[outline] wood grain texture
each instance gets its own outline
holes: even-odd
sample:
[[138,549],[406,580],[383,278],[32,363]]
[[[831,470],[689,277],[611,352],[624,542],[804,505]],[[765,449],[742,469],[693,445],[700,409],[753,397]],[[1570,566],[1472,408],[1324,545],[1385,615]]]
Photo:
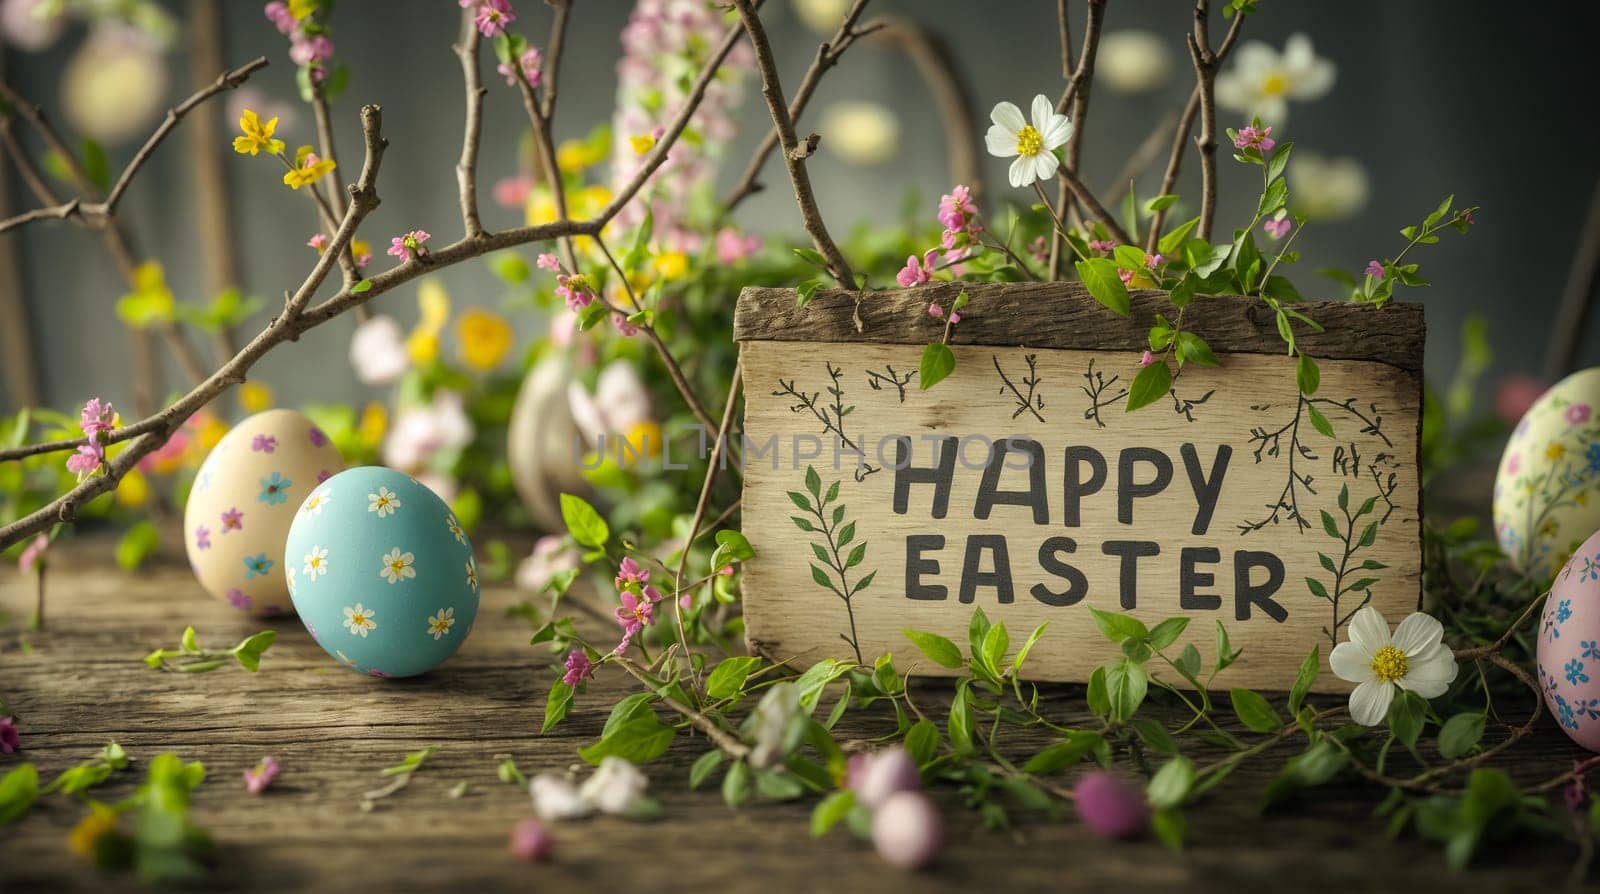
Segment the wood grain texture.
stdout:
[[[147,759],[165,750],[206,762],[209,778],[197,791],[191,816],[218,839],[220,862],[196,891],[715,891],[814,892],[823,871],[829,892],[1020,890],[1229,892],[1280,889],[1288,878],[1302,891],[1397,890],[1456,894],[1465,879],[1474,891],[1556,890],[1574,854],[1550,841],[1515,841],[1489,847],[1469,877],[1449,873],[1440,850],[1410,838],[1388,841],[1370,811],[1384,793],[1357,782],[1336,783],[1267,818],[1258,815],[1258,796],[1291,751],[1246,763],[1191,812],[1191,847],[1177,855],[1150,839],[1106,846],[1068,815],[1060,820],[1018,812],[1012,833],[985,833],[949,786],[934,790],[948,827],[948,850],[930,871],[910,875],[889,868],[841,829],[818,841],[807,834],[810,801],[727,810],[714,790],[689,791],[686,772],[706,743],[684,735],[648,771],[667,812],[664,822],[644,826],[611,819],[558,825],[553,861],[536,867],[518,863],[504,852],[508,827],[531,814],[526,793],[495,781],[496,753],[513,753],[524,771],[559,770],[598,735],[609,704],[635,687],[622,673],[602,673],[579,698],[571,719],[547,737],[536,733],[553,658],[527,645],[528,627],[501,615],[520,596],[504,588],[485,587],[481,620],[460,654],[432,674],[410,681],[375,680],[339,669],[294,622],[284,623],[257,676],[231,670],[196,677],[150,671],[138,660],[149,648],[172,645],[186,623],[198,626],[203,643],[230,642],[260,628],[202,592],[177,557],[134,576],[110,565],[111,540],[83,539],[58,545],[52,556],[53,623],[43,634],[21,631],[32,589],[8,562],[0,573],[0,690],[22,716],[23,753],[0,757],[0,773],[27,758],[49,779],[114,739],[126,745],[138,768],[94,793],[107,801],[130,795]],[[0,892],[153,891],[98,873],[66,846],[67,835],[86,809],[54,796],[16,825],[0,827]],[[1534,780],[1568,766],[1580,753],[1549,720],[1501,763],[1518,780]],[[443,746],[409,787],[371,814],[357,809],[361,793],[381,783],[376,770],[429,743]],[[1062,725],[1089,725],[1081,686],[1047,686],[1040,710]],[[270,752],[285,768],[272,790],[257,799],[245,794],[239,774]],[[847,715],[838,735],[856,742],[892,731],[891,717]],[[933,681],[915,685],[919,705],[942,723],[949,684]],[[1155,693],[1145,712],[1173,728],[1186,717],[1181,704]],[[1009,755],[1025,757],[1042,745],[1036,732],[1019,728],[1001,744]],[[1215,747],[1194,740],[1185,750],[1200,764],[1221,756]],[[460,800],[445,793],[462,780],[471,786]],[[1129,754],[1117,755],[1122,771],[1137,772]],[[1405,771],[1410,759],[1395,753],[1391,769]]]
[[[750,341],[741,345],[746,396],[743,530],[756,552],[743,575],[748,640],[778,658],[848,655],[855,639],[865,660],[893,650],[898,666],[929,674],[952,673],[925,659],[901,632],[906,628],[934,631],[963,644],[973,607],[1006,624],[1016,642],[1042,622],[1051,628],[1028,662],[1027,678],[1081,682],[1111,656],[1088,608],[1127,612],[1150,625],[1184,614],[1192,623],[1170,654],[1191,642],[1209,656],[1219,620],[1245,656],[1217,678],[1221,686],[1286,687],[1309,649],[1320,643],[1325,656],[1364,594],[1347,592],[1336,607],[1309,590],[1308,576],[1336,589],[1318,553],[1327,554],[1346,586],[1371,579],[1372,604],[1395,622],[1415,608],[1422,592],[1417,446],[1421,376],[1372,361],[1324,361],[1316,397],[1300,399],[1291,358],[1253,354],[1223,354],[1221,368],[1186,367],[1170,396],[1131,414],[1118,397],[1138,371],[1135,354],[955,346],[956,372],[928,392],[917,387],[918,346]],[[903,484],[893,465],[932,470],[939,438],[959,439],[942,512],[938,485],[925,481]],[[839,493],[819,518],[798,506],[790,492],[804,494],[808,466]],[[1031,505],[982,502],[986,466],[1003,461],[989,491],[1032,493]],[[836,566],[864,543],[865,555],[839,581]],[[873,583],[846,602],[839,597],[870,572]],[[1313,410],[1329,421],[1336,437],[1325,437],[1312,425]],[[1319,690],[1347,690],[1325,667]],[[1037,478],[1021,447],[1036,444]],[[836,555],[823,528],[848,541]],[[896,437],[909,439],[906,460],[896,453]],[[1010,438],[1012,454],[991,452]],[[834,590],[818,584],[819,567]]]
[[[1147,345],[1148,332],[1156,313],[1173,314],[1167,293],[1157,290],[1131,290],[1131,316],[1122,317],[1102,306],[1078,283],[939,283],[915,288],[861,293],[861,331],[852,322],[858,293],[823,289],[803,308],[797,306],[794,290],[750,287],[741,291],[735,316],[735,339],[742,342],[768,340],[904,344],[925,344],[939,340],[944,324],[925,313],[929,303],[936,300],[947,308],[958,293],[966,290],[971,299],[952,335],[952,344],[1068,349],[1096,349],[1140,353]],[[1294,327],[1301,350],[1318,359],[1354,359],[1378,361],[1412,373],[1422,371],[1425,323],[1421,304],[1394,302],[1383,308],[1343,301],[1309,301],[1294,306],[1326,328],[1320,334],[1299,323]],[[1259,301],[1233,296],[1200,296],[1186,317],[1186,327],[1205,338],[1215,352],[1284,354],[1284,346],[1271,311]]]

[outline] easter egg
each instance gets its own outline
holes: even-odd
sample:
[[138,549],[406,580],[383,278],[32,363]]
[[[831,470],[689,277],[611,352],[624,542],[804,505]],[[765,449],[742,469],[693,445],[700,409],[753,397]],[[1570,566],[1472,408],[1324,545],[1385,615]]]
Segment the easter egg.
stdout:
[[354,670],[383,678],[419,675],[440,664],[460,647],[474,623],[479,603],[477,568],[471,545],[448,505],[431,490],[404,473],[385,467],[367,466],[350,469],[332,477],[304,497],[297,510],[282,552],[295,608],[310,634],[330,655]]
[[1500,462],[1494,486],[1493,517],[1498,544],[1516,568],[1523,571],[1540,585],[1545,585],[1584,539],[1600,527],[1600,368],[1592,368],[1569,375],[1548,390],[1529,409],[1514,430]]
[[302,414],[286,409],[273,409],[246,418],[220,439],[201,465],[185,506],[184,532],[187,555],[197,579],[209,593],[254,616],[267,617],[288,612],[292,605],[281,559],[284,540],[302,496],[345,467],[341,455],[324,433]]
[[1536,644],[1537,670],[1546,705],[1564,731],[1580,746],[1600,753],[1600,531],[1585,540],[1556,575],[1546,602]]

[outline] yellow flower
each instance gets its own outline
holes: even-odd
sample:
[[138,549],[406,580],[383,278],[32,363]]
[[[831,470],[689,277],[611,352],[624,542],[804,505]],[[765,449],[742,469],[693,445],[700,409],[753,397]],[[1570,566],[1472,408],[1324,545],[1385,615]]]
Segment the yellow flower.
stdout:
[[144,476],[136,468],[126,473],[115,492],[115,498],[117,503],[125,508],[136,509],[144,505],[149,499],[150,489]]
[[294,19],[298,21],[303,20],[308,16],[315,12],[318,6],[318,0],[289,0],[289,12]]
[[114,832],[116,828],[116,814],[111,810],[99,804],[91,804],[91,813],[78,823],[71,833],[69,839],[70,846],[73,851],[85,857],[94,857],[99,839]]
[[654,263],[656,271],[664,280],[672,281],[684,277],[688,271],[688,256],[682,252],[666,252],[656,256]]
[[295,166],[284,174],[283,182],[295,190],[313,183],[335,169],[336,163],[332,160],[319,160],[310,146],[301,146],[296,153]]
[[257,413],[272,407],[274,402],[274,395],[272,389],[268,386],[258,382],[250,381],[240,386],[239,393],[240,404],[245,411],[251,413]]
[[408,336],[405,345],[409,358],[415,363],[420,365],[430,363],[437,358],[439,350],[439,340],[436,334],[427,331],[415,330]]
[[634,152],[639,155],[644,155],[654,147],[656,140],[654,136],[649,134],[628,137],[630,144]]
[[123,321],[136,328],[144,328],[157,323],[171,322],[175,317],[176,309],[174,295],[165,283],[163,266],[158,261],[146,261],[135,269],[131,277],[132,291],[120,298],[117,304],[117,313]]
[[431,277],[423,280],[419,288],[418,301],[421,314],[419,322],[406,341],[407,353],[415,363],[422,364],[431,362],[437,357],[439,348],[439,334],[447,323],[450,313],[450,301],[448,293],[438,279]]
[[226,422],[213,416],[206,419],[199,430],[198,443],[203,450],[210,451],[230,429]]
[[474,308],[464,313],[458,324],[458,347],[463,360],[469,366],[480,371],[488,371],[498,365],[512,346],[514,335],[510,326],[504,318],[490,311]]
[[233,147],[237,153],[255,156],[262,150],[275,155],[285,150],[285,142],[272,137],[279,119],[275,116],[263,124],[254,110],[245,109],[239,121],[240,128],[244,135],[234,137]]
[[385,406],[378,402],[374,401],[368,403],[364,408],[358,423],[357,432],[362,445],[368,449],[376,449],[382,441],[387,429],[388,415]]
[[557,150],[557,165],[559,170],[565,173],[574,173],[597,163],[606,157],[604,147],[592,146],[588,140],[569,139],[561,143]]
[[[613,196],[611,190],[601,185],[589,185],[576,190],[568,190],[566,197],[568,218],[581,220],[594,218],[609,204]],[[556,218],[555,203],[549,190],[544,188],[530,190],[525,207],[525,221],[528,226],[537,226],[554,222]],[[574,239],[574,244],[579,252],[589,252],[593,245],[592,237],[580,236]],[[608,233],[611,228],[609,222],[602,230],[602,234]]]
[[353,237],[349,244],[350,251],[358,266],[363,266],[371,260],[372,254],[371,244],[365,240]]
[[1565,455],[1566,449],[1562,443],[1558,442],[1552,442],[1548,447],[1546,451],[1547,458],[1551,460],[1559,460]]
[[650,458],[660,454],[662,447],[662,430],[659,424],[653,421],[647,420],[632,425],[624,436],[625,445],[621,449],[621,454],[626,464],[631,465],[637,462],[637,457]]

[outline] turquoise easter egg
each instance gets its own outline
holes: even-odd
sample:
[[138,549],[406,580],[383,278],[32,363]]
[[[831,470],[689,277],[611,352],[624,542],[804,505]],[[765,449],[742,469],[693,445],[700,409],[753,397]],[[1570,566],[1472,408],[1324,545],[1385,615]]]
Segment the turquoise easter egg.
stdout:
[[479,604],[477,568],[471,545],[445,501],[410,476],[386,467],[366,466],[349,469],[326,480],[304,497],[290,526],[283,557],[293,605],[310,634],[327,652],[348,667],[376,677],[402,677],[421,674],[437,666],[458,649],[472,628]]

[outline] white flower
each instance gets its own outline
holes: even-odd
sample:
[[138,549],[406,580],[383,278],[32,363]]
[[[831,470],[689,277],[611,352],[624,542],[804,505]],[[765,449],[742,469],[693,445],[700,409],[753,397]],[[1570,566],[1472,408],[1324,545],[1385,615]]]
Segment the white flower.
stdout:
[[[311,552],[304,557],[304,566],[303,571],[313,583],[318,577],[326,573],[328,569],[328,550],[313,545]],[[289,571],[293,570],[291,565]]]
[[330,502],[331,496],[329,489],[325,488],[314,492],[305,502],[301,508],[303,512],[309,515],[320,515],[323,509]]
[[409,552],[402,553],[399,547],[395,547],[386,555],[382,559],[383,567],[379,574],[391,584],[397,583],[402,579],[416,578],[416,572],[413,566],[415,557],[413,553]]
[[884,105],[875,102],[841,101],[832,104],[821,113],[821,128],[829,137],[825,144],[827,149],[849,163],[860,165],[877,165],[888,161],[896,156],[900,148],[900,123],[894,112]]
[[535,811],[539,818],[548,822],[565,819],[581,818],[591,814],[595,809],[579,795],[577,788],[568,777],[552,773],[541,773],[530,782],[529,789]]
[[579,796],[585,803],[606,814],[625,815],[631,813],[644,799],[649,780],[634,764],[623,758],[614,755],[605,757],[590,778],[583,783],[578,792]]
[[1098,49],[1095,76],[1096,86],[1103,83],[1115,92],[1129,94],[1151,91],[1166,83],[1171,69],[1170,53],[1165,42],[1153,32],[1135,29],[1129,29],[1108,33],[1101,38]]
[[471,443],[475,435],[475,428],[465,410],[461,394],[440,388],[435,392],[431,404],[405,408],[398,415],[383,447],[384,462],[391,467],[414,473],[436,465],[435,459],[441,454],[453,454]]
[[380,314],[356,326],[350,347],[350,360],[359,381],[369,385],[386,385],[397,381],[411,365],[405,346],[405,335],[399,323],[391,316]]
[[1033,98],[1031,110],[1032,123],[1026,122],[1017,106],[1009,102],[999,102],[991,112],[992,125],[985,136],[989,154],[1003,158],[1017,156],[1009,169],[1009,182],[1012,187],[1023,187],[1054,176],[1059,166],[1054,150],[1068,142],[1074,127],[1066,116],[1056,113],[1050,100],[1042,93]]
[[343,612],[343,619],[342,624],[354,635],[358,635],[365,639],[371,630],[375,629],[377,625],[374,619],[375,614],[373,610],[364,608],[362,604],[358,602],[352,607],[344,607]]
[[428,631],[436,641],[449,633],[455,622],[453,607],[439,608],[435,615],[427,619]]
[[1241,45],[1235,54],[1236,61],[1231,69],[1218,75],[1215,82],[1215,100],[1224,107],[1244,113],[1246,117],[1260,117],[1265,124],[1281,126],[1287,121],[1288,99],[1304,101],[1317,99],[1329,92],[1335,82],[1336,68],[1332,62],[1314,55],[1310,38],[1304,34],[1297,33],[1289,37],[1281,54],[1262,41],[1249,41]]
[[1456,677],[1459,668],[1451,649],[1442,643],[1443,628],[1439,621],[1424,613],[1416,612],[1405,618],[1391,636],[1387,622],[1378,610],[1368,605],[1358,611],[1347,627],[1348,640],[1336,646],[1330,656],[1330,667],[1339,678],[1359,684],[1350,696],[1351,717],[1361,725],[1374,726],[1384,722],[1397,686],[1429,699],[1442,695]]
[[474,558],[469,557],[465,563],[466,577],[470,587],[476,592],[479,588],[478,575]]
[[379,518],[383,518],[396,512],[402,505],[397,495],[384,486],[379,486],[377,493],[369,493],[369,512],[376,512]]
[[447,519],[447,526],[449,530],[458,542],[462,544],[467,543],[463,530],[455,516],[451,513]]
[[1319,221],[1330,221],[1350,218],[1362,210],[1368,200],[1369,186],[1367,173],[1359,161],[1353,158],[1326,159],[1309,152],[1295,152],[1294,163],[1288,166],[1287,173],[1291,194],[1290,205],[1295,212]]
[[542,591],[558,573],[578,568],[580,564],[576,549],[569,546],[564,536],[547,534],[536,542],[530,555],[521,562],[516,573],[515,581],[519,588],[537,593]]
[[286,565],[285,570],[286,574],[287,588],[291,595],[295,592],[296,586],[296,575],[295,568],[291,565]]
[[623,359],[611,363],[600,373],[594,392],[590,393],[577,381],[568,385],[568,398],[574,424],[589,445],[597,445],[603,435],[624,435],[637,425],[651,420],[652,409],[648,389],[631,364]]

